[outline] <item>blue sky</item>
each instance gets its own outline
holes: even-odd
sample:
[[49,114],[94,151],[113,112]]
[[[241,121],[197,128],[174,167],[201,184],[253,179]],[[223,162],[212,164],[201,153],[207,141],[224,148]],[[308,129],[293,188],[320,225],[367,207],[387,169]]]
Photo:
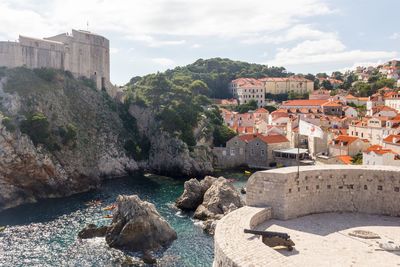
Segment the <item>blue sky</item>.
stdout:
[[89,29],[108,38],[111,44],[111,80],[117,84],[124,84],[132,77],[192,63],[199,58],[223,57],[250,62],[286,67],[290,71],[298,73],[315,73],[325,71],[341,70],[359,65],[377,64],[399,57],[400,31],[396,17],[400,7],[400,1],[390,0],[375,1],[371,0],[281,0],[277,1],[261,0],[89,0],[82,1],[73,0],[0,0],[0,40],[16,40],[19,34],[37,37],[45,37],[77,29],[86,29],[89,21]]

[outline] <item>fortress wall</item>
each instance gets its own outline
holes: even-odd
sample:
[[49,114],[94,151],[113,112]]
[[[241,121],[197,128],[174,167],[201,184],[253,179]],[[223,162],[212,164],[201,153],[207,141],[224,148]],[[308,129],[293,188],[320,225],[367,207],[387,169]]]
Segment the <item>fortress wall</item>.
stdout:
[[0,66],[2,66],[12,68],[20,66],[22,66],[22,50],[20,44],[16,42],[0,42]]
[[72,35],[68,34],[61,34],[48,38],[42,39],[20,36],[19,42],[0,42],[0,66],[5,66],[11,68],[21,66],[25,66],[29,68],[37,68],[46,67],[71,71],[76,77],[83,76],[95,80],[98,89],[111,86],[110,77],[109,40],[101,36],[89,32],[72,30]]
[[400,216],[400,168],[384,166],[356,166],[330,165],[328,166],[305,166],[300,168],[300,178],[297,178],[297,167],[293,167],[257,172],[250,177],[247,186],[247,205],[258,207],[271,206],[273,211],[273,217],[279,219],[289,219],[309,214],[315,213],[341,211],[358,212]]

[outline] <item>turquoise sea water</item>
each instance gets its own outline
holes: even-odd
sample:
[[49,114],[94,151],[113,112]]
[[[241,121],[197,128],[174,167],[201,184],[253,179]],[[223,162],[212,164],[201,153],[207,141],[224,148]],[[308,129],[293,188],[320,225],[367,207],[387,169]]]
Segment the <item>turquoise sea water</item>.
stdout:
[[[124,256],[122,252],[108,248],[103,239],[99,238],[88,240],[77,240],[77,234],[87,223],[94,223],[100,225],[109,223],[109,219],[102,218],[109,212],[101,210],[107,205],[113,203],[119,194],[137,194],[144,200],[154,203],[160,213],[172,226],[178,234],[178,239],[166,250],[162,259],[162,266],[211,266],[213,258],[213,238],[207,235],[194,223],[189,214],[183,214],[173,207],[174,200],[183,192],[183,181],[161,176],[149,175],[137,175],[130,177],[110,180],[105,182],[100,189],[94,191],[60,199],[47,199],[34,204],[28,204],[0,213],[0,225],[8,225],[7,229],[0,235],[0,266],[120,266],[118,259]],[[245,177],[240,173],[220,173],[227,178],[235,178],[235,186],[240,187],[244,185]],[[102,205],[97,207],[88,207],[84,203],[97,198],[102,199]]]

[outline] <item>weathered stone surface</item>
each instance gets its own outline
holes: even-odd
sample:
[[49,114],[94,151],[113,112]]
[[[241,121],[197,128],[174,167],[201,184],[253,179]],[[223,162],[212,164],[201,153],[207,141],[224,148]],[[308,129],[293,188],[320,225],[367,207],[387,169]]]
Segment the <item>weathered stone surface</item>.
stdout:
[[183,210],[195,210],[203,201],[203,197],[205,193],[210,187],[217,179],[217,178],[211,176],[207,176],[199,182],[197,179],[193,178],[185,182],[184,187],[184,191],[182,195],[177,199],[176,204],[177,207]]
[[136,105],[131,105],[129,109],[129,113],[136,118],[140,132],[149,138],[151,146],[149,159],[140,163],[141,167],[150,171],[167,175],[194,176],[204,175],[213,172],[213,156],[212,151],[209,145],[212,141],[212,135],[203,136],[206,130],[207,124],[202,121],[198,123],[198,127],[194,130],[194,134],[196,141],[196,145],[191,152],[187,145],[180,139],[160,130],[160,126],[155,117],[154,113],[150,110]]
[[107,226],[103,226],[97,227],[97,226],[93,224],[90,224],[88,225],[78,233],[78,237],[84,239],[92,238],[97,237],[103,237],[105,236],[108,229],[108,227]]
[[138,196],[134,195],[130,196],[119,196],[116,203],[117,207],[116,211],[113,216],[112,224],[110,225],[106,235],[106,242],[112,247],[130,249],[128,250],[137,251],[157,250],[169,245],[177,238],[177,234],[171,227],[165,219],[163,219],[157,211],[154,205],[148,202],[140,200]]
[[[51,88],[36,88],[42,86],[49,86],[45,83],[37,81],[38,77],[32,76],[32,72],[28,71],[21,73],[16,70],[11,79],[15,81],[21,74],[26,74],[25,79],[35,81],[35,85],[25,84],[18,84],[19,88],[8,87],[6,78],[1,79],[0,85],[0,211],[9,208],[25,203],[34,202],[39,199],[46,198],[62,197],[89,190],[98,186],[103,178],[126,175],[130,172],[137,170],[138,166],[135,161],[127,156],[124,151],[124,141],[120,137],[126,134],[121,120],[116,112],[112,111],[104,100],[102,94],[98,92],[64,76],[60,76],[60,81],[51,82]],[[73,123],[77,130],[77,135],[74,144],[63,144],[61,140],[53,140],[60,145],[58,149],[50,150],[41,144],[34,145],[29,136],[21,133],[19,127],[20,121],[25,119],[25,114],[32,114],[36,112],[41,112],[47,117],[50,131],[56,132],[61,128]],[[15,128],[14,130],[7,129],[2,121],[6,116],[11,118]]]
[[231,183],[230,183],[224,178],[220,176],[211,186],[206,192],[204,196],[203,203],[195,210],[194,218],[202,220],[215,219],[220,219],[226,214],[238,208],[242,207],[244,203],[240,195]]

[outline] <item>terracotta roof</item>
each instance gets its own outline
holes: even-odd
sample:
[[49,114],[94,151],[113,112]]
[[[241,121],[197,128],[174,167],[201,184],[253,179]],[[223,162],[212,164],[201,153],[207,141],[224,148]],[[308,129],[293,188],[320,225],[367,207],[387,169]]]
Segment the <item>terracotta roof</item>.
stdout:
[[233,79],[232,83],[237,85],[238,86],[242,87],[251,86],[263,86],[263,84],[260,80],[252,78],[239,78],[234,80]]
[[340,103],[331,101],[329,101],[321,105],[322,106],[334,107],[338,107],[342,106]]
[[263,108],[258,108],[258,109],[253,112],[256,113],[267,113],[268,114],[269,113],[268,110],[267,110]]
[[276,143],[289,142],[287,138],[285,136],[277,134],[273,134],[275,135],[258,135],[257,137],[266,143],[270,144],[272,143]]
[[352,163],[352,157],[347,155],[340,155],[342,156],[337,156],[336,158],[343,163],[347,165],[353,164]]
[[268,144],[275,143],[289,142],[287,138],[285,136],[278,134],[269,135],[255,134],[244,134],[238,136],[240,140],[244,141],[245,142],[249,142],[256,138],[258,138],[264,142]]
[[367,153],[374,152],[375,154],[382,155],[387,153],[398,154],[396,153],[390,149],[384,149],[382,146],[378,145],[374,145],[372,146],[371,146],[364,151]]
[[280,107],[291,106],[320,106],[330,101],[328,100],[321,100],[315,99],[313,100],[291,100],[283,102],[282,106]]
[[291,77],[267,77],[259,79],[260,81],[267,82],[285,82],[289,81],[306,82],[313,82],[310,80],[306,79],[303,77],[293,76],[289,76]]
[[346,143],[350,144],[360,138],[352,136],[344,135],[340,135],[333,139],[333,141],[348,142]]
[[390,135],[386,137],[386,139],[385,137],[383,141],[389,143],[395,144],[399,144],[400,146],[400,135]]
[[353,94],[348,94],[346,97],[346,99],[356,99],[358,98],[352,95]]

